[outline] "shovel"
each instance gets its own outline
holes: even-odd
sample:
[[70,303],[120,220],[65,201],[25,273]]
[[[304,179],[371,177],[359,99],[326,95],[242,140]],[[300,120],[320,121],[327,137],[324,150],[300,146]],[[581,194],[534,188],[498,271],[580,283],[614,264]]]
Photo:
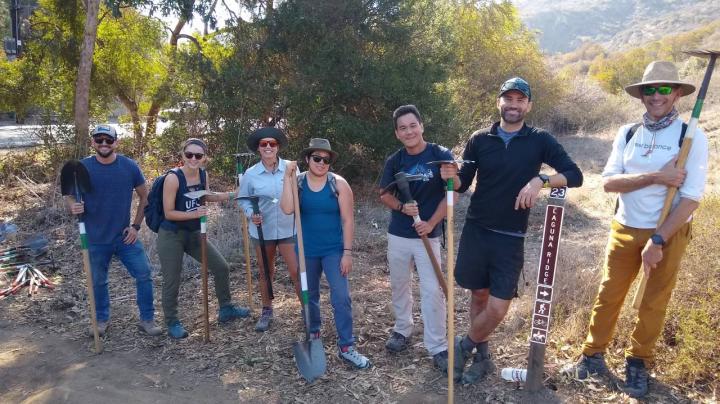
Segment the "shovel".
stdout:
[[296,364],[300,373],[309,384],[326,372],[326,360],[324,347],[321,338],[310,338],[310,324],[309,295],[307,282],[306,267],[301,221],[300,217],[299,194],[298,190],[297,177],[293,176],[292,185],[295,223],[297,231],[297,240],[299,260],[299,272],[301,283],[301,295],[304,314],[305,331],[306,337],[305,341],[298,341],[293,344],[293,348]]
[[[82,202],[82,194],[87,193],[91,191],[91,186],[89,174],[86,167],[77,160],[69,160],[62,166],[60,179],[61,185],[61,194],[74,196],[76,202]],[[95,346],[95,352],[98,354],[102,352],[102,345],[97,324],[94,290],[89,257],[87,236],[82,213],[77,217],[83,260],[83,266],[86,279],[86,285],[88,294]]]
[[47,251],[48,239],[44,236],[39,234],[28,238],[19,245],[14,247],[11,247],[0,250],[0,256],[15,255],[20,253],[29,255],[35,257],[41,255]]
[[[256,226],[261,249],[261,254],[263,262],[263,266],[265,277],[266,289],[270,300],[274,299],[269,264],[265,247],[265,242],[262,229],[262,224],[256,225]],[[270,200],[274,203],[276,203],[278,199],[267,197],[254,195],[256,196],[239,196],[235,199],[245,199],[250,201],[251,203],[254,214],[260,214],[259,201],[260,198]]]

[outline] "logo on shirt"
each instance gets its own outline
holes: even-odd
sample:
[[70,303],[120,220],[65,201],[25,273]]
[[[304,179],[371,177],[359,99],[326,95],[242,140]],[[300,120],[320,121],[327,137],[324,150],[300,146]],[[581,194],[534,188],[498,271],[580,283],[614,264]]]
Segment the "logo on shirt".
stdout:
[[408,170],[407,174],[412,175],[419,175],[423,176],[423,181],[426,182],[433,178],[433,172],[429,167],[422,163],[418,163],[412,167]]

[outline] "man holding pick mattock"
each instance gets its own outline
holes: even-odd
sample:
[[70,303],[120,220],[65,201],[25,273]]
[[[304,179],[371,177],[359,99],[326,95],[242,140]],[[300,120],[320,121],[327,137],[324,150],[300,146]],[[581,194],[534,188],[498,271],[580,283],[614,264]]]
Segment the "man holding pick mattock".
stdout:
[[[679,80],[677,68],[670,62],[654,61],[647,66],[642,81],[624,88],[627,93],[641,100],[646,109],[641,125],[629,124],[620,128],[614,142],[612,151],[603,173],[605,192],[619,192],[618,208],[611,225],[602,280],[590,320],[589,332],[583,347],[583,353],[578,363],[565,370],[578,379],[585,379],[592,374],[608,374],[603,355],[611,339],[619,313],[630,286],[642,265],[648,278],[647,285],[631,340],[633,346],[626,350],[626,391],[630,396],[640,398],[648,392],[648,374],[645,366],[653,361],[653,348],[662,330],[666,308],[676,281],[680,261],[691,236],[691,218],[703,193],[706,177],[708,150],[707,138],[699,129],[695,131],[686,166],[682,169],[675,166],[686,125],[679,119],[675,104],[683,96],[693,93],[696,87]],[[656,229],[668,187],[679,187],[679,192],[672,204],[672,208],[666,220]]]
[[[500,114],[500,121],[487,128],[476,131],[470,138],[463,153],[463,160],[473,161],[463,165],[459,172],[455,164],[444,164],[441,169],[442,179],[454,178],[454,188],[459,192],[465,192],[476,177],[476,187],[471,199],[459,244],[455,276],[458,284],[472,292],[470,312],[471,327],[465,338],[458,337],[455,342],[454,379],[468,385],[476,382],[495,369],[489,353],[488,344],[489,337],[507,313],[512,298],[516,295],[518,278],[524,263],[524,239],[530,211],[543,187],[581,186],[583,179],[581,171],[551,134],[541,129],[527,126],[523,120],[533,105],[530,85],[520,77],[508,79],[501,87],[496,103]],[[558,172],[551,176],[539,173],[543,162]],[[475,351],[473,364],[466,371],[465,366]]]
[[[447,148],[424,140],[424,128],[420,113],[414,105],[402,105],[393,112],[395,137],[404,145],[387,159],[379,185],[384,188],[391,184],[398,172],[425,177],[425,181],[416,181],[408,185],[413,201],[402,200],[390,193],[381,194],[380,199],[383,204],[393,210],[388,230],[388,247],[387,256],[390,275],[392,301],[395,318],[395,325],[386,343],[387,350],[396,353],[406,349],[413,330],[412,264],[413,260],[418,273],[422,316],[424,325],[424,346],[432,356],[434,365],[442,372],[446,372],[448,364],[445,297],[433,267],[432,259],[440,260],[440,247],[441,223],[446,214],[444,188],[437,165],[425,164],[431,161],[452,159],[452,155]],[[425,239],[429,248],[424,248]],[[419,217],[418,221],[414,223],[414,217]]]

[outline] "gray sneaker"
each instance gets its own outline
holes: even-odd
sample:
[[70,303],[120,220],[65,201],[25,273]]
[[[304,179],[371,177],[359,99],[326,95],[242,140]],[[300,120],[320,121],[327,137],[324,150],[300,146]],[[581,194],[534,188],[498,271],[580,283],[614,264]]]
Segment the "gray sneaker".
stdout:
[[562,369],[561,373],[572,379],[579,380],[584,380],[594,375],[604,376],[609,374],[609,372],[602,353],[597,353],[589,357],[588,355],[582,354],[578,362]]
[[387,350],[395,353],[403,351],[408,347],[409,338],[404,336],[397,332],[393,331],[387,341],[385,345]]
[[[109,324],[109,321],[98,321],[97,323],[98,333],[100,337],[104,337]],[[92,324],[87,330],[86,335],[94,339],[94,330],[92,326]]]
[[446,350],[433,355],[433,363],[435,367],[443,373],[447,374],[448,368],[448,363],[449,359],[447,350]]
[[478,353],[475,353],[473,362],[469,368],[465,370],[462,376],[462,383],[466,385],[473,384],[485,377],[487,375],[496,371],[496,367],[494,363],[491,359],[490,355],[483,356]]
[[157,336],[161,334],[162,332],[161,328],[157,326],[154,322],[154,320],[149,320],[147,321],[140,321],[138,324],[138,328],[145,333],[150,336]]
[[273,319],[273,310],[269,309],[263,308],[261,315],[256,324],[255,329],[256,332],[264,332],[268,330],[271,323]]
[[459,336],[455,336],[454,353],[454,381],[459,382],[462,378],[464,369],[468,361],[473,356],[473,352],[464,350],[461,343],[463,338]]

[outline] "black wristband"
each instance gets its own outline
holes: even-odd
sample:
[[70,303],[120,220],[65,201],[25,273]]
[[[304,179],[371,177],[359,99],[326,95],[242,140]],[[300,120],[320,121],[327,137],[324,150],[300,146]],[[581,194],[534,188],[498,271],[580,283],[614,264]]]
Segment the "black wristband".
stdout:
[[131,224],[131,228],[132,226],[136,231],[140,231],[141,227],[141,225],[139,224]]

